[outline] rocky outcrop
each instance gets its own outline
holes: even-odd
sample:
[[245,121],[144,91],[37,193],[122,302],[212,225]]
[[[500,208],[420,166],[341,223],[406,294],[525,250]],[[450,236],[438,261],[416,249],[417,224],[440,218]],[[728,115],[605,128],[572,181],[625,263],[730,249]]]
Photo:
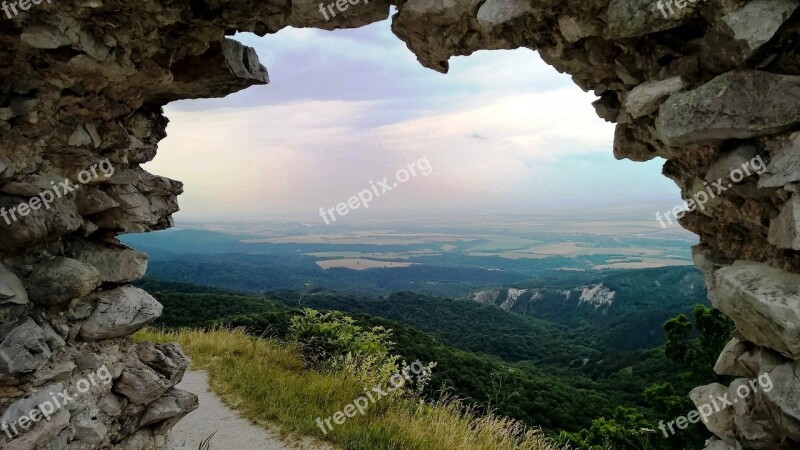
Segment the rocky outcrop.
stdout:
[[[648,0],[485,1],[377,0],[352,6],[330,18],[319,13],[318,2],[176,0],[171,2],[106,0],[36,4],[0,18],[0,348],[0,410],[9,415],[27,407],[23,402],[59,383],[70,390],[101,366],[108,369],[113,381],[77,397],[73,408],[63,408],[1,445],[10,448],[100,448],[160,448],[167,429],[195,405],[191,395],[173,389],[187,363],[179,349],[136,346],[126,336],[153,320],[162,309],[150,296],[126,285],[144,274],[146,257],[118,242],[117,235],[171,227],[182,183],[148,173],[140,166],[154,157],[168,122],[160,107],[176,99],[218,97],[270,80],[254,51],[226,37],[239,30],[268,35],[288,26],[333,28],[361,26],[388,17],[391,4],[396,5],[392,28],[425,67],[446,73],[449,58],[483,49],[530,48],[599,99],[594,104],[600,118],[616,123],[614,155],[636,161],[665,158],[664,174],[675,181],[685,199],[702,204],[679,221],[701,237],[694,254],[715,304],[734,319],[740,331],[717,363],[718,370],[747,379],[769,371],[776,389],[737,406],[709,426],[719,439],[710,440],[707,448],[797,448],[800,444],[794,366],[800,355],[797,279],[800,269],[798,246],[798,137],[800,130],[800,17],[798,0],[723,0],[704,2],[655,2]],[[739,380],[730,387],[713,386],[713,393],[742,386]]]

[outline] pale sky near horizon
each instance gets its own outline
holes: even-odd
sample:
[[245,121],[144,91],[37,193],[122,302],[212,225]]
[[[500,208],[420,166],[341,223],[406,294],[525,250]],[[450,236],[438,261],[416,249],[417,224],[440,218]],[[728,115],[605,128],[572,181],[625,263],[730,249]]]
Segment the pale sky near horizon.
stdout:
[[155,161],[144,166],[148,171],[186,182],[178,220],[209,220],[231,218],[249,219],[281,215],[316,216],[320,207],[331,207],[388,176],[392,181],[397,170],[425,157],[433,169],[429,176],[418,175],[372,202],[370,209],[350,212],[360,216],[439,212],[534,211],[538,208],[630,207],[648,214],[679,203],[678,188],[661,174],[662,160],[640,163],[615,160],[612,154],[613,126],[598,118],[590,104],[596,97],[577,88],[567,76],[556,72],[530,50],[486,51],[451,59],[450,74],[443,75],[422,67],[384,21],[355,30],[286,29],[272,36],[237,35],[236,39],[255,48],[272,79],[270,85],[253,87],[223,99],[183,101],[164,108],[171,121]]

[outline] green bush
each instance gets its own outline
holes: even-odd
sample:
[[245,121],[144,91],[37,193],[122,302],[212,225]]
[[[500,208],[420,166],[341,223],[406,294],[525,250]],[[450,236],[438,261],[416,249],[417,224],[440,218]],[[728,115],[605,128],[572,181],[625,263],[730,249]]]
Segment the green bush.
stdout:
[[294,316],[291,321],[289,337],[298,344],[302,356],[307,365],[319,369],[329,368],[349,355],[359,359],[376,359],[382,362],[391,359],[390,352],[393,345],[390,339],[391,331],[381,327],[376,327],[366,330],[356,325],[354,319],[339,312],[329,312],[323,313],[306,307],[300,315]]

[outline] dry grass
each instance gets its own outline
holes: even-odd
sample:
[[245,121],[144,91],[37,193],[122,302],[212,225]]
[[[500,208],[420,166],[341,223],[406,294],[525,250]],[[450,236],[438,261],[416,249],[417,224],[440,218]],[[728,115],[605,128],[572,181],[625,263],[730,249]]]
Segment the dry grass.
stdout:
[[371,405],[364,416],[357,414],[325,435],[317,425],[316,419],[329,417],[365,393],[342,373],[321,373],[305,369],[295,347],[249,336],[242,330],[218,330],[207,332],[192,330],[173,332],[143,330],[136,335],[136,340],[156,342],[179,342],[193,360],[193,368],[208,371],[212,390],[226,403],[254,422],[278,424],[284,431],[304,436],[313,436],[336,444],[345,449],[362,450],[392,449],[401,450],[499,450],[503,449],[536,450],[555,450],[538,429],[528,428],[513,420],[492,416],[479,416],[455,399],[445,399],[431,405],[404,398],[384,398]]

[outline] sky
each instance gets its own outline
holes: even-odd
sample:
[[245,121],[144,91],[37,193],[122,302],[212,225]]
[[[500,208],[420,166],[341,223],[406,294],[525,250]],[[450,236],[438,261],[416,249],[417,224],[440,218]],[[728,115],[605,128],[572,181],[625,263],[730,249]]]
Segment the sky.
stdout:
[[[597,117],[591,104],[595,95],[581,91],[567,75],[560,74],[527,49],[478,52],[470,56],[453,58],[447,75],[423,68],[402,42],[391,33],[388,20],[358,29],[329,31],[289,28],[265,37],[241,33],[234,38],[256,49],[272,80],[267,86],[255,86],[222,99],[195,100],[172,103],[164,109],[171,122],[155,160],[145,165],[147,171],[183,181],[186,191],[179,199],[182,211],[175,217],[185,220],[253,219],[282,217],[318,217],[320,208],[331,208],[388,178],[390,191],[371,201],[370,208],[350,212],[363,217],[435,213],[534,212],[539,209],[626,208],[650,215],[680,203],[677,186],[661,175],[662,159],[641,163],[614,160],[612,150],[614,126]],[[395,176],[404,167],[408,178],[400,183]],[[419,169],[424,161],[429,170],[408,170],[410,164]]]

